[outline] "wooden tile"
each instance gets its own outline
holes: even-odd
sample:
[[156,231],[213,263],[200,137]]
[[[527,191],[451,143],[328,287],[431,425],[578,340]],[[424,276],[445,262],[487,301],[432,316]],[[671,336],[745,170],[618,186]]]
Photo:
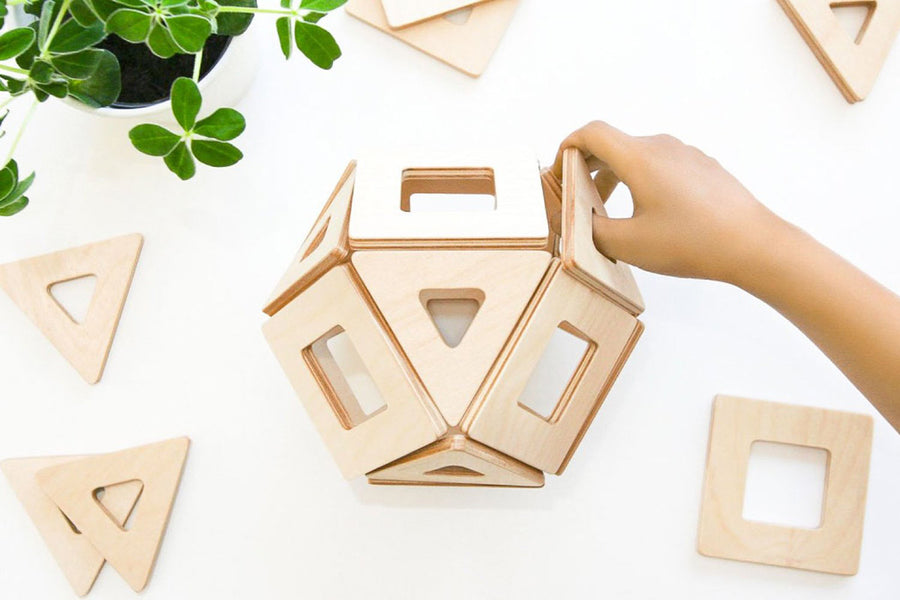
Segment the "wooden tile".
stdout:
[[542,472],[469,439],[462,435],[456,434],[443,439],[427,447],[368,474],[369,482],[374,484],[397,485],[493,486],[516,487],[543,487],[545,478]]
[[[718,396],[714,402],[698,542],[699,553],[709,556],[847,575],[853,575],[858,571],[865,508],[873,426],[871,416],[723,396]],[[821,527],[815,529],[795,528],[743,520],[744,491],[751,447],[755,440],[820,448],[828,451],[828,469]]]
[[[143,237],[137,233],[0,266],[0,286],[89,384],[97,383],[101,378],[143,244]],[[90,275],[97,276],[95,292],[83,324],[75,322],[53,297],[49,290],[52,285]]]
[[519,0],[493,0],[473,6],[468,21],[463,24],[457,24],[443,17],[438,17],[401,29],[393,29],[389,24],[380,0],[350,0],[346,5],[347,12],[358,19],[473,77],[478,77],[483,73],[510,23]]
[[[446,424],[366,301],[350,267],[343,265],[334,268],[272,317],[263,327],[268,342],[345,477],[361,475],[433,442],[446,432]],[[341,328],[349,337],[384,400],[386,408],[363,419],[341,414],[348,407],[341,400],[340,390],[334,389],[335,381],[311,354],[312,346],[337,328]]]
[[[563,471],[642,332],[642,325],[635,317],[562,270],[560,262],[555,258],[549,272],[521,322],[471,409],[462,422],[462,429],[472,438],[541,470],[558,474]],[[589,349],[550,417],[546,419],[519,403],[519,399],[555,331],[560,327],[589,343]]]
[[[473,399],[532,297],[550,262],[550,255],[540,251],[457,251],[445,250],[423,251],[382,251],[355,252],[352,262],[407,358],[421,379],[427,391],[449,424],[456,425]],[[458,346],[450,347],[441,336],[426,308],[429,299],[477,299],[480,308]]]
[[387,24],[392,28],[401,28],[465,8],[486,0],[381,0]]
[[355,161],[349,164],[328,201],[289,267],[275,289],[263,311],[270,316],[274,314],[332,267],[346,260],[349,256],[347,229],[349,213],[354,186]]

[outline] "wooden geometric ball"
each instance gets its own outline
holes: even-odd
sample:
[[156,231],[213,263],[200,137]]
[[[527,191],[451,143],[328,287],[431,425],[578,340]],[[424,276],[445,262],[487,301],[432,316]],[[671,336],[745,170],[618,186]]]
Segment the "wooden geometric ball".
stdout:
[[[606,214],[585,159],[578,150],[566,151],[561,183],[526,153],[477,151],[462,154],[436,151],[404,156],[378,154],[350,164],[264,309],[270,317],[262,331],[345,478],[367,475],[371,483],[392,484],[541,487],[545,472],[561,475],[641,334],[643,302],[628,265],[605,258],[592,239],[592,213]],[[535,373],[564,377],[551,395]],[[560,336],[579,350],[566,353],[553,351]],[[580,359],[569,365],[559,365],[563,353]]]

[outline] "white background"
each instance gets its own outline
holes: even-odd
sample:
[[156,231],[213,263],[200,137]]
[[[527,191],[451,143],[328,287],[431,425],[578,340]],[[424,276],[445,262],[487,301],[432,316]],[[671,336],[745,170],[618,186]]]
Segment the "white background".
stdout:
[[[900,50],[894,49],[869,100],[848,106],[774,0],[649,0],[644,2],[524,0],[486,74],[473,80],[340,13],[327,19],[346,52],[332,72],[320,72],[300,58],[285,64],[278,52],[272,23],[260,18],[262,53],[257,80],[240,104],[250,126],[239,141],[247,158],[230,170],[202,169],[190,183],[181,183],[156,160],[133,152],[125,134],[133,124],[99,119],[58,104],[43,105],[18,154],[23,167],[39,171],[31,208],[0,224],[0,263],[135,231],[147,240],[105,375],[99,386],[87,386],[4,295],[0,305],[0,457],[104,452],[185,434],[193,439],[186,470],[146,599],[243,598],[722,598],[896,598],[900,589],[900,436],[877,415],[860,574],[849,578],[700,557],[695,545],[711,400],[721,393],[877,414],[814,346],[772,310],[731,286],[636,273],[647,303],[647,330],[567,472],[540,490],[385,488],[343,481],[260,334],[261,308],[345,166],[363,148],[399,143],[474,145],[523,143],[548,163],[563,135],[592,118],[603,118],[632,133],[671,132],[718,158],[772,209],[800,225],[894,290],[900,289],[897,139],[900,132]],[[0,483],[0,598],[67,598],[72,593],[9,486]],[[122,579],[106,567],[90,597],[99,599],[132,597]]]

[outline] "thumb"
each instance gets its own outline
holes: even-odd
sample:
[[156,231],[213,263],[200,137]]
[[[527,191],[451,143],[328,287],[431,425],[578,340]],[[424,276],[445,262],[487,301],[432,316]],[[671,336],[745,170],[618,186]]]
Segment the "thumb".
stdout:
[[634,250],[638,245],[636,241],[636,233],[634,225],[634,218],[622,219],[614,219],[594,213],[593,218],[593,240],[596,247],[603,255],[610,259],[619,260],[631,264],[631,258]]

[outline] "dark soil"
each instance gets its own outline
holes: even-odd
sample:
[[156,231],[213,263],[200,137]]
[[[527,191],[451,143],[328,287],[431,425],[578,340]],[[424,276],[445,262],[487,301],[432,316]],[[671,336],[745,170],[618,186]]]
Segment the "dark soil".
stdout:
[[[118,108],[139,108],[168,100],[171,85],[179,76],[192,77],[194,62],[194,55],[176,55],[169,59],[162,59],[156,56],[143,44],[129,43],[114,35],[110,35],[97,46],[110,51],[119,59],[122,87],[118,100],[112,106]],[[201,65],[201,79],[212,69],[222,56],[232,38],[225,36],[211,35],[205,44]]]

